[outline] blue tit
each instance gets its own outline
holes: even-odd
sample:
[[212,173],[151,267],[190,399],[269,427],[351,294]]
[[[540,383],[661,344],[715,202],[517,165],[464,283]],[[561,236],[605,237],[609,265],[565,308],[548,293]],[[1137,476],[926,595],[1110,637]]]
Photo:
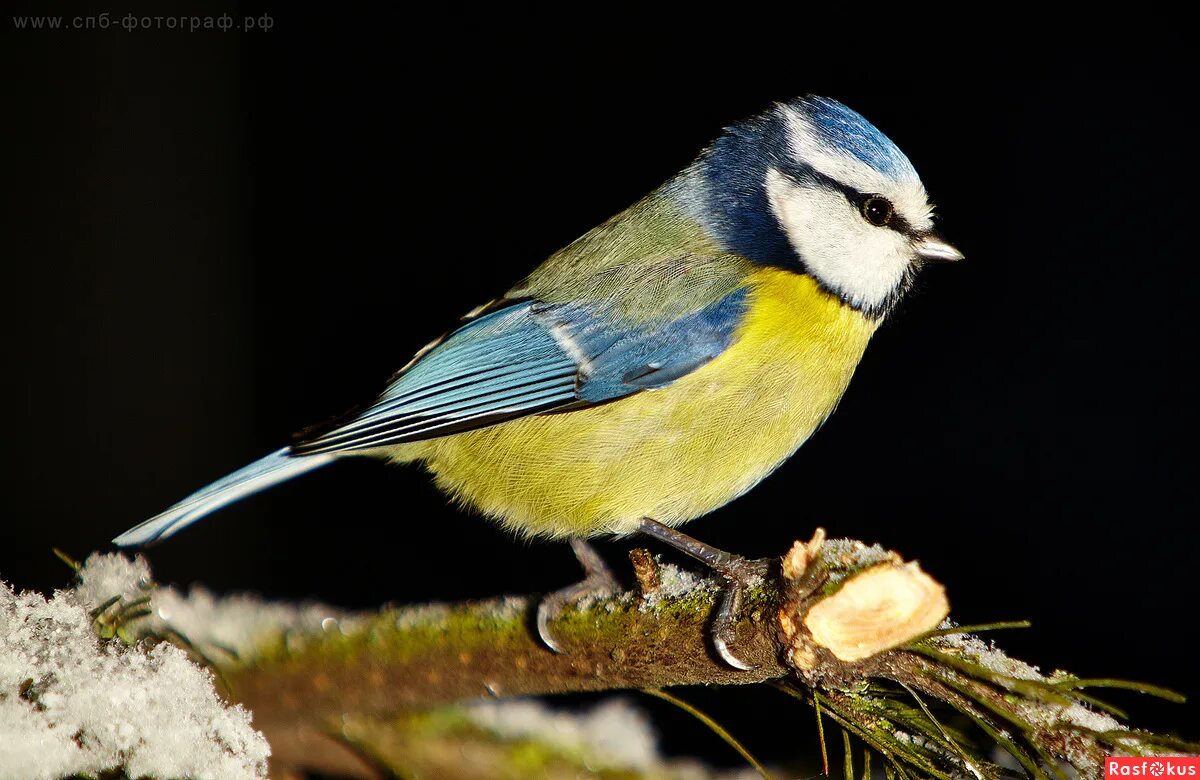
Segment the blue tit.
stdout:
[[[688,538],[674,528],[731,502],[781,465],[834,411],[875,331],[904,295],[924,264],[959,260],[961,253],[934,233],[930,200],[908,157],[863,117],[835,100],[809,96],[786,102],[728,128],[686,168],[652,193],[554,254],[507,294],[469,313],[460,327],[419,351],[370,406],[236,471],[114,539],[117,545],[139,545],[167,536],[232,502],[345,457],[364,456],[425,466],[445,493],[522,535],[574,539],[645,532],[711,563],[732,582],[745,579],[733,558]],[[736,664],[726,636],[714,637],[723,656]],[[735,611],[736,598],[726,598],[721,615]]]

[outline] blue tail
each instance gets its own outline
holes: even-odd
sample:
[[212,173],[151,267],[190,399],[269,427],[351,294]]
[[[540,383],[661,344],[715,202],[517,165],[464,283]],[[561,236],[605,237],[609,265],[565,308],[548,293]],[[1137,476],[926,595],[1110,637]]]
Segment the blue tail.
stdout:
[[334,455],[289,456],[287,448],[283,448],[238,470],[194,493],[163,512],[130,529],[113,540],[119,546],[142,545],[171,535],[186,526],[229,504],[269,487],[325,465],[334,459]]

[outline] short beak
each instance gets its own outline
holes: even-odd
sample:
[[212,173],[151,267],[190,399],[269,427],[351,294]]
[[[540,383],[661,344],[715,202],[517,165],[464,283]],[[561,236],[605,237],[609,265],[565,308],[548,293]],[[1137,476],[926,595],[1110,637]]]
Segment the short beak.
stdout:
[[942,263],[955,262],[963,259],[964,255],[956,248],[943,240],[935,234],[929,233],[921,237],[915,244],[916,253],[923,261],[933,263]]

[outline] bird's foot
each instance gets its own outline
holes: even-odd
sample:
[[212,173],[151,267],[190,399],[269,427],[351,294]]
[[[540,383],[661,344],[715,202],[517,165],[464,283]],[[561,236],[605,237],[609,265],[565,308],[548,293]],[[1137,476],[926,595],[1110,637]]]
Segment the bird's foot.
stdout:
[[746,588],[759,582],[768,572],[767,562],[747,559],[707,545],[691,537],[650,518],[643,518],[640,522],[639,531],[703,562],[724,578],[726,582],[710,631],[714,647],[718,655],[731,667],[742,670],[754,669],[754,665],[741,660],[730,648],[736,638],[737,618]]
[[716,570],[726,581],[719,606],[711,626],[711,638],[718,654],[729,666],[742,670],[754,669],[754,664],[745,662],[732,652],[731,646],[736,639],[736,625],[744,592],[747,587],[758,583],[767,572],[767,564],[763,561],[757,561],[735,556],[728,566]]
[[585,573],[584,579],[575,584],[546,595],[538,605],[536,616],[536,626],[539,637],[548,648],[557,653],[563,653],[562,648],[552,635],[549,625],[565,607],[578,605],[583,600],[595,596],[606,595],[617,592],[621,587],[603,560],[594,548],[583,539],[571,539],[570,544]]

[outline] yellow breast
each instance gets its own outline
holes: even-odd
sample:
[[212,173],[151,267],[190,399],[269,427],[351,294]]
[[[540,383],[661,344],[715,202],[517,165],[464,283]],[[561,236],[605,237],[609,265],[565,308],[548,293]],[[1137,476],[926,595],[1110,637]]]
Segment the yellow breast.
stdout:
[[740,495],[786,460],[835,409],[877,325],[819,289],[811,278],[775,269],[761,269],[751,277],[748,311],[730,347],[716,359],[671,385],[580,411],[522,418],[488,428],[396,448],[394,461],[422,460],[445,491],[524,535],[579,536],[632,532],[643,515],[674,526],[706,514]]

